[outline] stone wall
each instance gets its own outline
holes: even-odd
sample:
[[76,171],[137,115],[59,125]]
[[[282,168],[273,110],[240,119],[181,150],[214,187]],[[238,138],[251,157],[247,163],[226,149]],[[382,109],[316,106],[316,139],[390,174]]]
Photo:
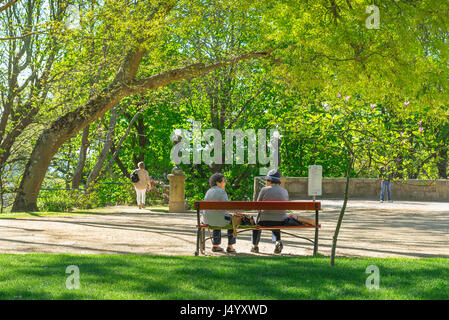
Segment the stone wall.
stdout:
[[[449,180],[408,180],[406,181],[400,181],[392,182],[392,200],[436,201],[449,202]],[[351,178],[349,188],[349,194],[350,198],[357,199],[380,200],[380,179]],[[281,185],[288,190],[290,199],[307,199],[312,198],[307,195],[308,181],[307,177],[281,177]],[[323,196],[317,198],[331,199],[334,198],[340,199],[344,197],[345,182],[346,178],[323,178],[322,185]],[[259,191],[264,184],[259,177],[254,178],[254,195],[256,200]]]

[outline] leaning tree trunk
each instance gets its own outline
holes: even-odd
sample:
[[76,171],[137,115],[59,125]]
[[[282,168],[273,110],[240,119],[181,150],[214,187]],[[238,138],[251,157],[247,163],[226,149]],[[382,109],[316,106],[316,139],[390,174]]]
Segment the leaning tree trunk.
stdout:
[[3,182],[2,176],[3,174],[3,169],[4,168],[0,167],[0,213],[3,213],[4,205],[4,200],[3,195],[4,197]]
[[352,167],[353,161],[353,159],[351,155],[350,157],[346,174],[346,182],[344,196],[344,200],[343,205],[340,212],[336,228],[334,234],[333,238],[331,255],[330,266],[334,266],[337,242],[340,229],[344,215],[347,204],[348,198],[348,194],[350,178],[350,172]]
[[114,144],[112,144],[111,149],[112,154],[115,162],[121,171],[124,178],[129,178],[130,174],[125,166],[119,157],[118,154],[114,158],[114,154],[116,154],[116,150],[117,150]]
[[12,212],[31,211],[37,211],[37,199],[41,185],[51,161],[51,160],[63,143],[83,129],[88,125],[105,114],[109,110],[120,102],[121,99],[132,94],[132,89],[128,86],[134,79],[141,60],[145,52],[145,49],[136,49],[128,52],[115,78],[109,87],[102,91],[102,93],[91,99],[84,105],[64,115],[52,122],[50,128],[46,129],[37,140],[24,171],[18,191],[13,205]]
[[106,140],[105,144],[104,144],[97,161],[94,167],[90,173],[87,180],[86,187],[90,187],[93,181],[95,181],[98,176],[103,165],[106,160],[113,142],[115,134],[115,129],[117,121],[117,114],[118,106],[117,106],[111,110],[111,114],[108,129]]
[[62,144],[89,124],[100,117],[123,98],[124,94],[122,90],[113,90],[110,95],[93,100],[88,104],[83,113],[78,110],[68,113],[54,122],[50,128],[45,130],[38,139],[25,168],[12,210],[13,212],[30,211],[37,211],[37,199],[40,187],[50,164],[51,160]]
[[160,73],[143,79],[135,80],[136,73],[145,51],[144,49],[136,49],[130,51],[126,56],[115,78],[109,87],[96,97],[91,99],[87,104],[72,111],[55,120],[49,128],[45,130],[37,140],[24,171],[13,206],[12,212],[31,211],[37,211],[37,199],[42,182],[52,159],[62,144],[94,121],[102,116],[125,97],[135,94],[139,94],[162,87],[174,82],[193,78],[225,66],[237,63],[244,60],[268,56],[274,50],[244,54],[238,57],[208,65],[198,63]]
[[[129,178],[129,174],[126,169],[118,158],[118,154],[126,137],[127,137],[129,133],[131,128],[141,113],[143,112],[144,108],[141,108],[133,117],[131,120],[125,133],[121,138],[116,148],[112,142],[111,149],[111,150],[114,149],[112,156],[103,172],[97,177],[97,180],[99,180],[103,178],[103,177],[106,173],[111,167],[114,161],[118,164],[123,173],[125,177]],[[98,181],[93,181],[96,182]]]
[[145,126],[144,121],[142,117],[140,117],[137,121],[136,130],[137,128],[138,137],[139,153],[139,157],[140,161],[144,161],[145,159],[145,149],[147,146],[147,139],[145,135]]
[[448,152],[447,148],[442,148],[439,153],[440,159],[437,164],[437,166],[440,180],[441,179],[447,179],[448,159]]
[[87,154],[87,150],[89,146],[89,126],[88,126],[83,129],[83,131],[82,138],[79,157],[77,167],[76,167],[74,175],[72,179],[72,188],[76,189],[79,188],[80,183],[82,178],[82,175],[85,164]]

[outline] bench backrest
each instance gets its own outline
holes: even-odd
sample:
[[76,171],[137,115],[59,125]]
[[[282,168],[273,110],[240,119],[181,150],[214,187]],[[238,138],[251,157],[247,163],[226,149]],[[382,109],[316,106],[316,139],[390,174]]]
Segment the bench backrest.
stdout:
[[200,210],[321,210],[321,202],[317,201],[195,201],[195,209]]

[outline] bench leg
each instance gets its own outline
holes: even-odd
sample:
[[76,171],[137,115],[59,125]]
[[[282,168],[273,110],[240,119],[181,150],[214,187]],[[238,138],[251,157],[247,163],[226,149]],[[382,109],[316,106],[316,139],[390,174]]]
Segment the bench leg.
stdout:
[[199,254],[200,241],[202,240],[200,239],[201,233],[201,228],[198,228],[197,232],[197,236],[196,247],[195,256],[198,256]]
[[313,255],[316,256],[318,252],[318,241],[319,229],[319,225],[318,208],[316,203],[315,218],[315,231],[314,248]]
[[199,254],[200,236],[201,231],[200,220],[200,211],[198,206],[197,211],[197,236],[196,247],[195,256],[198,256]]
[[200,242],[200,250],[201,254],[205,255],[205,229],[201,229]]
[[316,256],[318,251],[318,235],[319,229],[317,228],[315,229],[315,233],[314,248],[313,255]]

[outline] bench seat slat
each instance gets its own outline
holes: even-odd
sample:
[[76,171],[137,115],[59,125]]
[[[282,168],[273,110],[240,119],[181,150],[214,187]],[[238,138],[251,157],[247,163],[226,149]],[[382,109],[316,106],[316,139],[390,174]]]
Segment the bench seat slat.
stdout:
[[[264,226],[244,225],[240,225],[236,228],[239,229],[247,229],[266,230],[287,229],[301,229],[314,228],[316,227],[311,225],[291,226]],[[220,227],[210,226],[202,224],[200,228],[206,229],[208,228],[213,230],[216,229],[232,229],[232,226],[228,226]],[[321,224],[318,224],[318,228],[321,228]]]

